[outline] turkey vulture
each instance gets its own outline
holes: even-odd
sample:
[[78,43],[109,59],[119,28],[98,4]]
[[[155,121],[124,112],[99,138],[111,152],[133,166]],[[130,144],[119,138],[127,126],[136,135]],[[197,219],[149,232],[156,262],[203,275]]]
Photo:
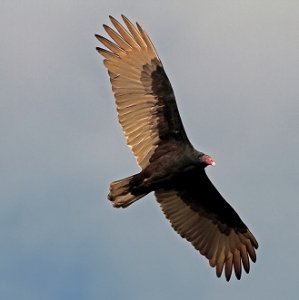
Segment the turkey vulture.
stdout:
[[255,263],[256,257],[255,249],[259,248],[256,239],[235,211],[224,199],[216,189],[205,173],[205,167],[216,164],[212,157],[194,149],[185,132],[177,107],[173,90],[164,68],[150,39],[145,31],[137,22],[135,27],[129,19],[122,15],[125,26],[110,15],[110,19],[116,30],[103,24],[105,30],[113,41],[99,35],[95,36],[108,50],[97,47],[97,51],[104,57],[104,64],[108,71],[116,103],[119,121],[126,137],[128,145],[132,150],[141,169],[140,173],[131,176],[111,183],[108,198],[114,206],[124,208],[153,191],[161,208],[174,230],[187,240],[203,255],[208,259],[211,266],[216,268],[216,274],[219,278],[224,270],[226,281],[230,280],[233,269],[237,279],[241,278],[242,266],[247,274],[250,268],[249,258]]

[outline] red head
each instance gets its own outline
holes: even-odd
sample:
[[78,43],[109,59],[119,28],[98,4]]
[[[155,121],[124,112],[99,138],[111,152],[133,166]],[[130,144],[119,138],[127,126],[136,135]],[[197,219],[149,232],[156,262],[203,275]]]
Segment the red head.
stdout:
[[216,164],[216,163],[212,157],[206,154],[204,154],[200,159],[202,163],[203,163],[207,166],[210,165],[215,166]]

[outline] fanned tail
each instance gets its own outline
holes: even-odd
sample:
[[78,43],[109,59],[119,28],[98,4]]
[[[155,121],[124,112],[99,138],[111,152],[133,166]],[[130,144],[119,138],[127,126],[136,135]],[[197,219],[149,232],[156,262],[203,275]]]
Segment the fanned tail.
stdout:
[[110,184],[110,191],[108,195],[108,199],[111,201],[113,206],[116,207],[120,207],[125,208],[127,207],[139,199],[145,196],[147,193],[138,194],[134,194],[132,193],[132,189],[134,186],[134,176],[136,176],[137,175],[132,175],[132,176],[119,180],[115,181]]

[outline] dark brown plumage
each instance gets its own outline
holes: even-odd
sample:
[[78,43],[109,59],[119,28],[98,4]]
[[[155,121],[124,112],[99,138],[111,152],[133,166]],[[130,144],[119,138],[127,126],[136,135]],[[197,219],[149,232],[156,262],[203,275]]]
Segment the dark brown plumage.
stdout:
[[213,159],[208,155],[194,149],[185,132],[177,107],[173,90],[162,64],[153,45],[145,31],[138,23],[136,28],[124,15],[122,17],[127,29],[111,16],[110,19],[117,31],[104,24],[104,28],[114,42],[96,34],[96,38],[109,49],[96,48],[104,58],[104,65],[108,70],[117,108],[119,121],[122,126],[128,144],[131,148],[141,169],[140,173],[111,183],[109,197],[114,207],[127,207],[150,192],[154,191],[162,210],[174,229],[184,238],[188,240],[201,254],[207,257],[211,266],[216,268],[216,273],[219,278],[224,270],[226,279],[230,280],[233,269],[237,278],[241,279],[242,265],[247,274],[250,268],[249,257],[253,262],[257,261],[255,251],[258,247],[257,241],[235,211],[223,198],[210,181],[205,172],[206,166],[215,164]]

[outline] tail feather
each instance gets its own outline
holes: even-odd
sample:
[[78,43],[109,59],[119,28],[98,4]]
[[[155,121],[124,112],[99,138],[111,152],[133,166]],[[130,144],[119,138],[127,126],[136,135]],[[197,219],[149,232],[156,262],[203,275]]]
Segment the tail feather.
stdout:
[[111,201],[113,206],[116,207],[120,207],[124,208],[127,207],[133,203],[147,194],[148,193],[138,194],[137,195],[132,193],[132,180],[134,179],[134,175],[120,180],[115,181],[110,184],[110,191],[108,195],[108,199]]

